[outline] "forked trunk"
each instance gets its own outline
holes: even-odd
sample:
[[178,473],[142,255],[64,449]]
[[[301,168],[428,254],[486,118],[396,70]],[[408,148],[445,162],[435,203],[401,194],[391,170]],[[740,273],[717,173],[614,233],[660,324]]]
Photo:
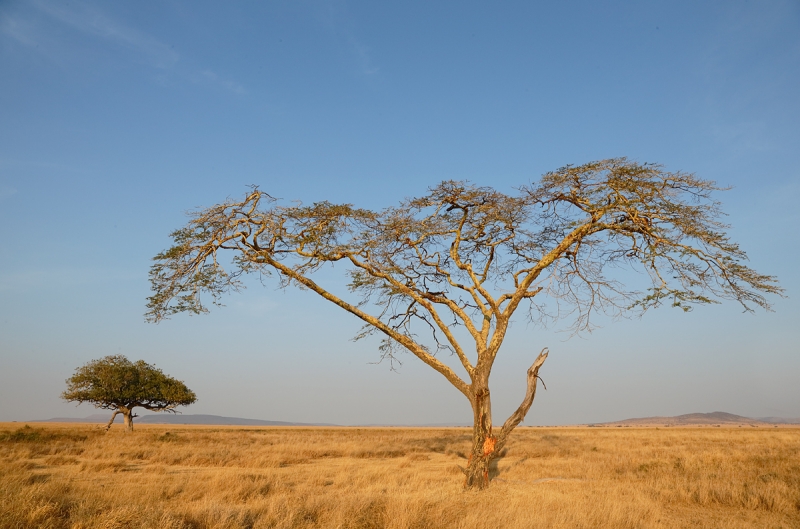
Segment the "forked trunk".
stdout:
[[138,416],[132,413],[132,409],[120,406],[119,408],[114,411],[111,418],[108,423],[106,427],[106,432],[110,429],[115,419],[118,414],[122,414],[124,421],[124,426],[126,431],[133,431],[133,418]]
[[474,392],[472,402],[474,418],[472,447],[467,467],[463,469],[465,476],[464,488],[478,490],[488,488],[489,482],[490,462],[500,456],[510,433],[525,417],[530,408],[535,396],[539,370],[548,356],[548,349],[544,348],[527,372],[527,389],[526,394],[520,406],[506,421],[498,434],[494,435],[492,431],[491,403],[487,375]]

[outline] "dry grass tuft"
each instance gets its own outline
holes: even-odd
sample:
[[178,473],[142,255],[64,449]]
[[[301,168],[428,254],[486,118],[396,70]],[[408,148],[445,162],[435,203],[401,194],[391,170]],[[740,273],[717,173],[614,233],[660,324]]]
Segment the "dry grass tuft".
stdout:
[[123,528],[199,529],[204,528],[458,528],[557,528],[800,527],[800,429],[634,428],[520,428],[510,440],[507,455],[492,468],[493,486],[483,493],[463,492],[459,465],[464,465],[470,437],[467,429],[175,427],[140,425],[133,434],[86,425],[44,425],[35,427],[0,424],[0,527],[69,529]]

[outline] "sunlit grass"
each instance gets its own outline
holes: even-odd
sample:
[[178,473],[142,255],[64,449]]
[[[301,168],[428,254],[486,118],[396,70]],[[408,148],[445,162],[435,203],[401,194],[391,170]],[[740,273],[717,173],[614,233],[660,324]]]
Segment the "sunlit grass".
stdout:
[[37,425],[33,427],[0,423],[0,527],[89,528],[138,527],[145,528],[332,527],[351,528],[460,527],[547,528],[800,527],[800,428],[520,428],[512,435],[507,454],[494,469],[492,486],[487,492],[463,492],[461,466],[471,438],[467,429],[210,427],[138,425],[133,433],[87,425]]

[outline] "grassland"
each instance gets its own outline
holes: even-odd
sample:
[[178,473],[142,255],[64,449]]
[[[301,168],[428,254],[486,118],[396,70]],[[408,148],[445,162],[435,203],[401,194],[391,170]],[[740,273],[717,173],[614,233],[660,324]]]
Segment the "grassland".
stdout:
[[0,423],[0,528],[237,528],[241,527],[420,528],[456,527],[461,528],[680,528],[800,528],[800,428],[519,428],[515,433],[505,456],[493,471],[492,487],[486,492],[463,492],[460,469],[470,442],[468,429],[204,427],[140,426],[129,435],[117,427],[106,433],[96,425],[24,425]]

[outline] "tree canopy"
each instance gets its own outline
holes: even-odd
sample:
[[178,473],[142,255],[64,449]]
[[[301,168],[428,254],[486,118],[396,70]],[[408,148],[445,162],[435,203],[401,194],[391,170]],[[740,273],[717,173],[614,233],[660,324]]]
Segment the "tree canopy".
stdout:
[[64,400],[81,403],[90,403],[99,408],[115,410],[109,426],[118,412],[123,414],[129,427],[132,419],[131,410],[137,406],[153,411],[162,411],[175,412],[176,407],[189,405],[196,402],[196,395],[184,383],[165,374],[159,369],[141,360],[132,362],[122,355],[114,355],[91,361],[85,365],[76,369],[75,374],[67,380],[67,389],[60,395]]
[[[398,206],[374,211],[325,202],[287,206],[255,187],[241,200],[231,200],[190,214],[188,225],[172,233],[174,246],[156,256],[150,274],[154,294],[149,298],[147,320],[156,322],[178,312],[201,313],[208,311],[202,293],[210,294],[211,304],[219,304],[222,294],[242,288],[242,274],[277,275],[283,288],[292,284],[309,289],[361,319],[366,324],[360,337],[379,332],[383,357],[393,359],[398,348],[405,349],[440,373],[471,401],[476,425],[472,457],[484,465],[500,451],[507,435],[526,414],[546,352],[539,356],[529,372],[527,398],[496,437],[492,432],[488,377],[514,314],[522,305],[528,318],[536,321],[567,320],[575,332],[592,328],[592,315],[599,311],[615,315],[639,313],[666,303],[686,310],[722,299],[736,300],[749,312],[755,307],[770,308],[765,295],[783,293],[773,276],[760,274],[746,265],[746,253],[726,234],[719,203],[711,195],[722,188],[690,173],[666,171],[662,166],[618,158],[561,168],[509,194],[459,181],[443,181],[422,197],[403,200]],[[345,299],[311,279],[314,272],[330,262],[346,265],[352,299]],[[445,349],[456,356],[467,377],[463,378],[436,354]],[[640,272],[634,281],[621,282],[620,267]],[[453,330],[457,326],[467,330],[472,343],[465,346]],[[230,268],[220,254],[231,251]],[[468,483],[478,479],[476,472],[468,473]],[[430,333],[430,341],[420,339],[421,332]]]

